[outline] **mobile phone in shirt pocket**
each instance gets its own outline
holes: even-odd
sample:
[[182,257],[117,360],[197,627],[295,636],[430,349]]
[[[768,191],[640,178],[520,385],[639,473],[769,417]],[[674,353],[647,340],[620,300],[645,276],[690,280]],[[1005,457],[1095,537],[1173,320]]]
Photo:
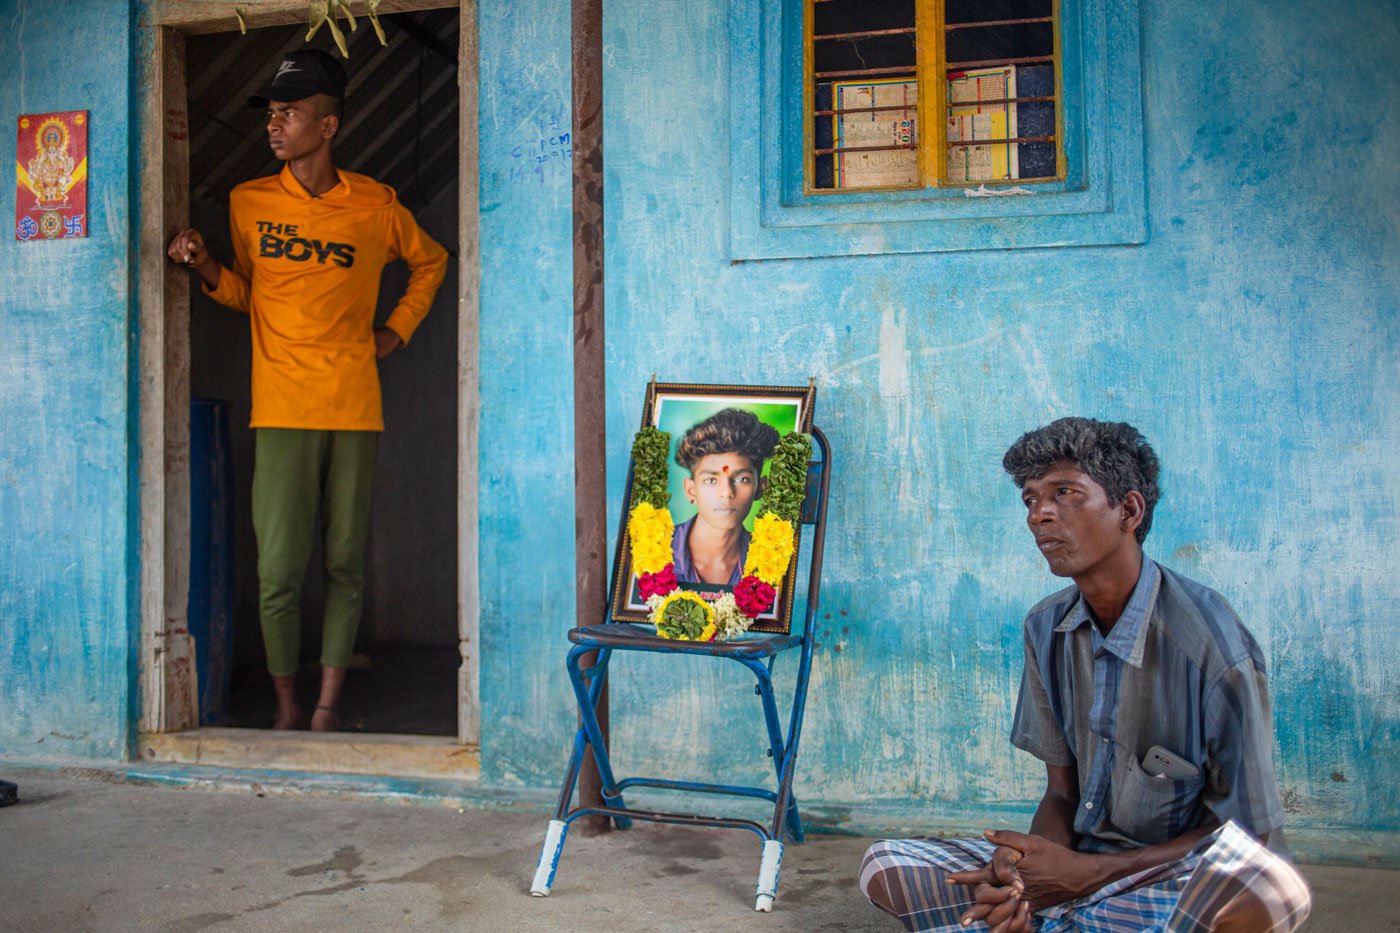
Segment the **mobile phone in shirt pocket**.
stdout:
[[1187,780],[1199,776],[1199,769],[1184,758],[1158,745],[1154,745],[1148,751],[1142,760],[1142,769],[1146,774],[1156,777],[1174,780]]
[[1148,846],[1174,838],[1200,822],[1200,795],[1206,779],[1200,776],[1181,780],[1146,773],[1137,755],[1126,755],[1114,768],[1112,798],[1112,804],[1105,815],[1120,834],[1136,846]]

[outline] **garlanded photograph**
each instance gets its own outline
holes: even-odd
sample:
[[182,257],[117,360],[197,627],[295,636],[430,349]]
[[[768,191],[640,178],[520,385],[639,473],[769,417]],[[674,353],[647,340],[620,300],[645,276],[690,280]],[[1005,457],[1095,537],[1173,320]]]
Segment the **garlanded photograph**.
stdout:
[[795,530],[804,497],[814,393],[812,386],[762,387],[652,383],[648,388],[641,429],[634,439],[631,476],[614,569],[614,618],[620,621],[653,622],[662,636],[701,639],[732,637],[748,630],[787,632],[791,611],[791,578],[797,563]]

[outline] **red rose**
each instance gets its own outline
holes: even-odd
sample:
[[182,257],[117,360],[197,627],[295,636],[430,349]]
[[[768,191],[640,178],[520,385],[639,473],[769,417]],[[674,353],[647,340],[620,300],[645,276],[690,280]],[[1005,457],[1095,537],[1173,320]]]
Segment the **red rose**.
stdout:
[[674,571],[673,564],[669,563],[657,572],[641,575],[638,580],[640,592],[644,601],[654,595],[661,596],[667,595],[676,589],[678,585]]
[[775,588],[755,576],[751,575],[745,577],[736,585],[733,593],[737,606],[744,615],[752,619],[771,608],[776,596]]

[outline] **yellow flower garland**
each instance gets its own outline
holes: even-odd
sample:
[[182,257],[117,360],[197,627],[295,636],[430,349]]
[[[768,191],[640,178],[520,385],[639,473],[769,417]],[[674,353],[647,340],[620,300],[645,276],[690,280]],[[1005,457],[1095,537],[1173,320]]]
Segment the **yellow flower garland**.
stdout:
[[785,575],[794,552],[795,531],[791,523],[770,512],[766,512],[756,520],[744,568],[744,575],[754,575],[764,582],[776,587]]
[[674,526],[669,510],[657,508],[643,501],[633,508],[628,520],[627,528],[630,541],[633,572],[639,575],[658,572],[672,561],[672,541]]

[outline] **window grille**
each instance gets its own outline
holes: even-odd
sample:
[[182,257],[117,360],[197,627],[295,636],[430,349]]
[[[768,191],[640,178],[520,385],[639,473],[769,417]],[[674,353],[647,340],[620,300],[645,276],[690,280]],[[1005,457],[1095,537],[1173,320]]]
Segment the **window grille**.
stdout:
[[806,189],[811,193],[864,189],[903,189],[966,185],[1024,184],[1065,178],[1061,135],[1058,0],[804,0],[806,140]]

